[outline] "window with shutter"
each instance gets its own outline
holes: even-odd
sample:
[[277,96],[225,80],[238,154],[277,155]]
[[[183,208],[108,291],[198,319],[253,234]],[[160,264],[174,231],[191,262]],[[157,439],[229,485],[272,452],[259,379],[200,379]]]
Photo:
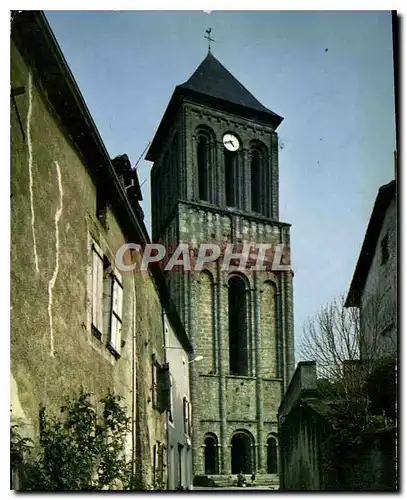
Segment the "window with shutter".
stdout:
[[112,275],[112,290],[111,311],[111,315],[110,332],[109,341],[110,347],[112,347],[117,354],[120,354],[121,346],[122,313],[123,303],[123,288],[121,280],[121,277],[116,269]]
[[92,244],[92,269],[91,292],[91,330],[94,336],[105,343],[112,354],[118,359],[123,343],[121,338],[122,332],[123,298],[123,287],[121,275],[116,269],[114,269],[98,244],[93,239]]
[[102,339],[103,327],[103,254],[99,246],[93,241],[92,252],[92,333],[100,340]]

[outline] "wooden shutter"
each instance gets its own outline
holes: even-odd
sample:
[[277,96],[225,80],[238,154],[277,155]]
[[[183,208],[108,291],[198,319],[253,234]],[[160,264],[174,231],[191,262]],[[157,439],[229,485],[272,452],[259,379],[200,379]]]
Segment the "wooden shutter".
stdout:
[[159,378],[158,384],[159,394],[159,410],[161,413],[167,410],[170,411],[171,407],[171,382],[170,377],[169,364],[165,363],[159,370],[158,374]]
[[92,324],[101,334],[103,331],[103,255],[99,246],[93,241],[92,254]]
[[111,315],[110,336],[110,341],[111,345],[117,353],[120,353],[121,345],[122,314],[123,302],[123,288],[120,274],[115,270],[113,277],[112,292],[112,311]]
[[103,289],[103,325],[104,331],[103,333],[107,335],[107,340],[111,339],[110,338],[111,332],[111,322],[112,300],[112,295],[113,281],[111,271],[106,260],[105,259],[104,266]]

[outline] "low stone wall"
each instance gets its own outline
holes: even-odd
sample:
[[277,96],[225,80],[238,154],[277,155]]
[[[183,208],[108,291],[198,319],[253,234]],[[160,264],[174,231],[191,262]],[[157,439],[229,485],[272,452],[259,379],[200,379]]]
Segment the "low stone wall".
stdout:
[[361,434],[355,442],[347,441],[345,437],[338,440],[334,430],[326,417],[327,405],[317,394],[316,364],[311,361],[298,364],[278,412],[280,444],[280,490],[289,491],[397,491],[396,444],[396,429]]

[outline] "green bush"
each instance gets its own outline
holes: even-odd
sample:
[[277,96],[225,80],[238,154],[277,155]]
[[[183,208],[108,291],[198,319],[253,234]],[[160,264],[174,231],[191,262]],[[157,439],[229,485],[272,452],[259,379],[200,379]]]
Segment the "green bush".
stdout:
[[70,400],[62,408],[59,416],[49,415],[43,406],[40,410],[40,426],[39,441],[31,453],[30,440],[21,438],[16,424],[11,427],[11,466],[22,465],[21,489],[36,491],[78,491],[112,489],[126,490],[131,489],[139,489],[132,473],[131,461],[126,459],[124,452],[130,423],[125,407],[121,404],[119,396],[115,396],[110,392],[99,401],[100,413],[90,400],[90,394],[81,389],[78,396]]

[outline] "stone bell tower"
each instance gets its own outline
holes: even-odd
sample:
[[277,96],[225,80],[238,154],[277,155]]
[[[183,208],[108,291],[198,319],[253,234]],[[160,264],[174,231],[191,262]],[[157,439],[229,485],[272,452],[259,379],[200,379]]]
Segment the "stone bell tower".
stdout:
[[[199,272],[167,272],[168,287],[194,346],[196,356],[202,355],[204,359],[191,365],[193,471],[195,476],[245,473],[276,474],[278,466],[278,436],[277,411],[283,394],[294,368],[292,272],[223,270],[218,259]],[[188,81],[176,87],[146,157],[154,163],[151,173],[153,241],[163,243],[167,249],[175,249],[181,242],[197,249],[201,243],[235,244],[264,243],[290,245],[290,225],[279,220],[279,178],[277,129],[283,118],[263,106],[209,51],[207,55]]]

